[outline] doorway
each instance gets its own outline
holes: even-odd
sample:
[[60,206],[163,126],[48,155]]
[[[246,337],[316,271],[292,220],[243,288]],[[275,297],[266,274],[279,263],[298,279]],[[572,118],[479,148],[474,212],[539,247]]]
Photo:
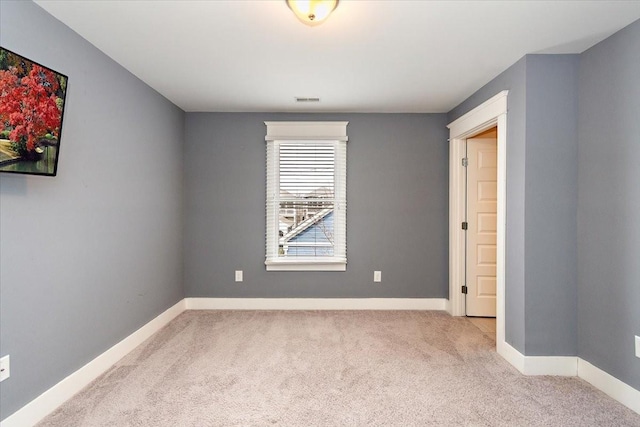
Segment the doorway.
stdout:
[[450,144],[449,161],[450,165],[449,186],[449,294],[447,309],[452,316],[466,316],[464,282],[466,269],[465,254],[465,234],[461,227],[466,219],[466,193],[465,188],[466,176],[462,161],[466,156],[466,140],[492,128],[497,128],[497,180],[496,245],[496,293],[495,315],[496,321],[496,348],[498,353],[508,360],[512,358],[513,349],[505,340],[505,256],[506,210],[507,124],[507,101],[508,91],[502,91],[448,125],[450,131],[449,146]]

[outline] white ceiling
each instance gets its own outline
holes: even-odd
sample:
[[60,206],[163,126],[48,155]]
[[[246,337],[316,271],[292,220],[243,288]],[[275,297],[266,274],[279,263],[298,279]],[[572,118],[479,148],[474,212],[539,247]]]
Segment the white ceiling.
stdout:
[[[282,0],[242,1],[223,0],[211,1],[53,1],[37,0],[38,4],[185,111],[268,112],[322,111],[347,112],[447,112],[527,53],[580,53],[640,17],[640,1],[435,1],[343,0],[328,21],[318,27],[308,27],[298,21]],[[295,104],[295,96],[322,98],[319,104]]]

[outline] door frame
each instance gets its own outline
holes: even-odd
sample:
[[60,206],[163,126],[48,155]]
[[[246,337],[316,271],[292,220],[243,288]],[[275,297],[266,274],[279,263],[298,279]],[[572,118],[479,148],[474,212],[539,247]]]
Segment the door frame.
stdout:
[[507,100],[508,91],[504,90],[448,125],[450,131],[449,180],[449,298],[446,309],[453,316],[465,316],[465,299],[462,293],[465,265],[464,252],[465,236],[461,226],[465,218],[465,171],[461,160],[465,155],[464,147],[467,139],[493,127],[497,127],[497,219],[496,264],[496,340],[498,353],[502,354],[505,348],[505,246],[506,224],[506,186]]

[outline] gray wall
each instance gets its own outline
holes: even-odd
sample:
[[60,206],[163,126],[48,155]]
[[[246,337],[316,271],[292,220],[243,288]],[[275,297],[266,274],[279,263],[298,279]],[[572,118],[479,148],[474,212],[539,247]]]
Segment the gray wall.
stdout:
[[68,75],[69,82],[57,178],[0,174],[0,355],[11,355],[11,377],[0,384],[0,406],[3,419],[183,298],[181,244],[182,204],[182,149],[184,113],[32,2],[2,2],[0,6],[0,37],[3,46]]
[[508,146],[506,150],[508,161],[507,167],[506,266],[505,305],[506,341],[523,354],[525,350],[525,217],[525,157],[526,150],[525,141],[526,119],[526,56],[502,73],[450,112],[448,118],[450,123],[503,90],[509,90],[508,100],[507,135]]
[[526,168],[525,203],[525,354],[530,356],[543,355],[577,355],[577,339],[576,256],[577,162],[578,134],[577,130],[578,76],[579,55],[527,55],[526,60]]
[[640,335],[640,223],[637,216],[640,211],[640,168],[638,164],[638,150],[640,146],[640,20],[636,22],[582,54],[580,72],[578,238],[579,353],[581,357],[625,382],[635,388],[640,390],[640,360],[634,357],[634,335]]
[[507,124],[507,182],[506,281],[505,289],[506,311],[506,341],[525,355],[573,355],[577,354],[576,323],[576,263],[577,145],[577,76],[579,60],[578,55],[527,55],[449,113],[449,121],[454,120],[503,90],[509,90]]
[[[188,297],[371,297],[446,298],[448,294],[448,153],[446,114],[273,114],[187,113],[186,118],[185,144],[185,290]],[[348,120],[347,207],[347,249],[348,263],[346,272],[265,272],[265,120]],[[244,270],[244,283],[233,282],[235,269]],[[382,270],[382,283],[373,283],[373,270]]]

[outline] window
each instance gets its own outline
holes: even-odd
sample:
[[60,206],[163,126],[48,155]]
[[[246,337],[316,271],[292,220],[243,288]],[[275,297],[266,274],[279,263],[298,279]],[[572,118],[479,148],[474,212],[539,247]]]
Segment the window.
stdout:
[[267,189],[266,212],[266,269],[271,270],[346,271],[346,127],[349,122],[267,122]]

